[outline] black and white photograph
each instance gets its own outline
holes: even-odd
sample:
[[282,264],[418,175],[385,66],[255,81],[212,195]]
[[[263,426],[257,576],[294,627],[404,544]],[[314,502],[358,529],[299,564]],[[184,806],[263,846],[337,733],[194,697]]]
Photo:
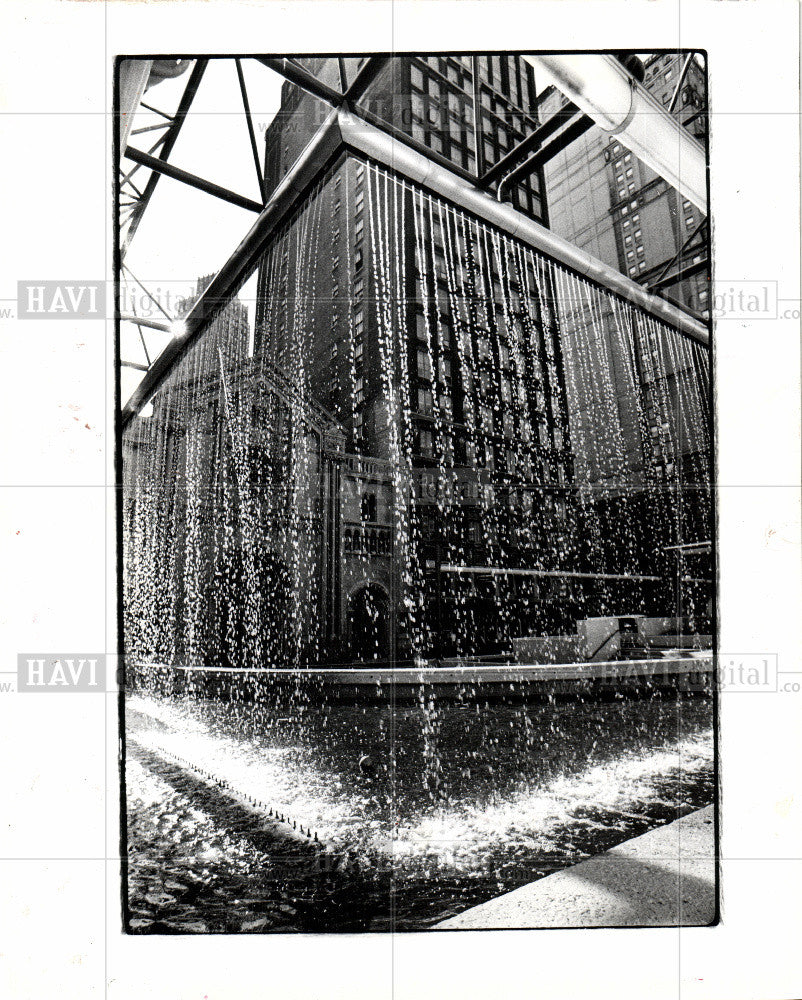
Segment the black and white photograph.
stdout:
[[695,51],[571,53],[460,53],[126,59],[118,60],[122,654],[124,659],[125,917],[132,934],[338,932],[712,924],[717,920],[713,653],[715,610],[706,53]]
[[794,1000],[801,996],[802,796],[802,5],[792,0],[29,0],[0,7],[0,594],[0,997],[28,1000]]

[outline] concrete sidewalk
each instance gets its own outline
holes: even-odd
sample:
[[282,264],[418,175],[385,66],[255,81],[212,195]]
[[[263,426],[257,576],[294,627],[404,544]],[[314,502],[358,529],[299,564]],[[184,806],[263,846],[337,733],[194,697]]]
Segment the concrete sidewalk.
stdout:
[[709,806],[626,842],[602,854],[491,900],[435,925],[435,929],[478,929],[616,926],[694,926],[710,924],[715,918],[715,855],[713,806]]

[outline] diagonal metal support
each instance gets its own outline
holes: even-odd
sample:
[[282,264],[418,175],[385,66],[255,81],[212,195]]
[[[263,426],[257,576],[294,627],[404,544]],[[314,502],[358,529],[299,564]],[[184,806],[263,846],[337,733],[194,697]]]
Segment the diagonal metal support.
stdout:
[[257,61],[261,63],[291,82],[334,107],[338,106],[343,101],[343,95],[336,90],[321,82],[318,78],[290,59],[273,57],[255,57]]
[[241,60],[235,57],[235,63],[248,131],[253,156],[257,175],[258,187],[263,203],[265,199],[265,189],[263,173],[259,158],[258,148],[252,118],[246,85]]
[[390,56],[370,56],[358,71],[354,79],[344,94],[344,100],[352,104],[357,103],[365,94],[371,85],[389,62]]
[[502,200],[505,187],[519,178],[532,174],[569,145],[588,131],[596,124],[588,116],[580,115],[570,120],[566,126],[549,142],[542,146],[530,157],[504,177],[499,184],[497,194],[498,200]]
[[[169,127],[147,155],[151,155],[159,145],[163,145],[158,160],[167,161],[178,137],[182,126],[202,80],[208,63],[208,59],[198,59],[195,63],[180,101]],[[138,206],[132,214],[124,243],[120,249],[120,254],[123,258],[136,232],[158,182],[160,174],[155,171],[149,177]],[[142,163],[137,163],[133,170],[128,174],[123,183],[131,177]]]
[[549,138],[561,128],[571,122],[579,113],[579,109],[572,102],[567,102],[562,109],[554,114],[514,147],[508,153],[481,176],[479,181],[480,187],[487,187],[512,170],[519,161],[529,153],[540,148],[544,141]]
[[189,186],[197,189],[234,205],[257,213],[261,211],[262,205],[205,179],[175,166],[166,161],[129,146],[123,156],[151,169],[156,176],[162,174],[182,182]]
[[220,270],[199,296],[182,322],[182,333],[171,340],[153,363],[143,379],[121,411],[121,424],[124,429],[152,396],[182,357],[203,332],[214,315],[224,306],[253,270],[266,243],[318,179],[321,172],[342,148],[342,136],[337,112],[333,110],[291,169],[276,188],[251,228]]
[[674,264],[680,264],[683,257],[688,253],[693,241],[706,227],[707,219],[703,218],[686,239],[678,251],[662,265],[658,265],[660,269],[653,281],[648,278],[643,282],[648,288],[657,288],[662,287],[663,280]]
[[683,64],[675,89],[668,107],[668,111],[673,114],[676,108],[677,103],[689,69],[693,58],[693,53],[689,53],[686,57]]

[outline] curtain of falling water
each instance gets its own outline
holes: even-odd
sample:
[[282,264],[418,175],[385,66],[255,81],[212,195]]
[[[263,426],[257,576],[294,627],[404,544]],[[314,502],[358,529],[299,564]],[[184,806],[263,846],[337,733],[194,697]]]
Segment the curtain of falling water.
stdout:
[[[323,662],[323,557],[320,533],[324,450],[362,449],[356,431],[339,431],[315,400],[316,343],[330,286],[322,279],[330,254],[344,254],[346,277],[343,295],[346,364],[337,387],[343,402],[339,417],[356,429],[367,374],[358,370],[354,315],[362,307],[376,336],[378,355],[376,424],[371,456],[387,463],[391,482],[393,579],[391,600],[412,659],[435,656],[443,643],[459,656],[507,647],[511,638],[531,628],[544,599],[575,595],[576,615],[624,612],[620,588],[603,574],[662,574],[659,545],[709,538],[709,355],[703,347],[533,250],[370,163],[364,172],[367,275],[362,297],[355,295],[351,208],[345,199],[345,236],[331,251],[325,244],[324,181],[266,251],[259,268],[253,356],[247,307],[235,298],[228,302],[154,399],[153,416],[137,420],[126,433],[125,535],[126,635],[130,656],[152,662],[280,667]],[[368,580],[375,555],[364,544],[350,555]],[[433,568],[477,564],[500,572],[484,577]],[[434,580],[447,601],[447,625],[433,615]],[[415,499],[423,476],[434,485],[426,500]],[[381,608],[367,591],[368,614],[378,618]],[[578,585],[570,574],[595,574],[595,582]],[[512,568],[532,575],[503,575]]]

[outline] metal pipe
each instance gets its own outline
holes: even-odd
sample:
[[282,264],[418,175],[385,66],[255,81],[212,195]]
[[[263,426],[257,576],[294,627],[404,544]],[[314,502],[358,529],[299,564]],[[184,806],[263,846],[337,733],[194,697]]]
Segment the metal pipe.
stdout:
[[344,99],[352,103],[358,102],[366,93],[368,89],[377,78],[385,66],[389,63],[390,57],[384,56],[370,56],[358,71],[354,79],[344,94]]
[[686,57],[683,65],[672,97],[668,106],[668,110],[671,115],[675,111],[680,94],[685,82],[689,68],[693,58],[693,54],[689,53]]
[[162,332],[169,333],[174,332],[174,326],[173,321],[154,320],[148,317],[143,317],[133,314],[124,313],[120,315],[120,320]]
[[507,172],[513,170],[513,165],[528,153],[539,148],[543,142],[568,123],[579,113],[579,108],[569,102],[542,123],[480,177],[479,185],[485,187],[490,185]]
[[[203,78],[209,59],[198,59],[195,63],[169,128],[148,151],[149,156],[161,145],[160,159],[167,161],[169,157]],[[121,253],[123,257],[135,234],[161,175],[153,171],[146,184],[139,204],[132,215]],[[128,180],[141,165],[137,163],[127,176]],[[127,140],[120,143],[120,149],[126,149]]]
[[324,83],[311,73],[290,59],[277,57],[253,57],[259,62],[307,92],[329,104],[335,106],[342,101],[343,95]]
[[190,186],[241,208],[260,213],[262,207],[259,203],[246,198],[221,186],[207,180],[175,166],[167,161],[152,156],[129,145],[125,150],[124,156],[156,172],[180,181]]
[[263,173],[260,162],[258,150],[249,101],[241,60],[236,57],[235,64],[250,142],[256,170],[259,190],[263,203],[265,198],[265,189]]
[[626,276],[509,206],[498,202],[491,196],[403,143],[361,120],[347,110],[341,109],[336,113],[345,145],[443,197],[529,245],[579,274],[615,293],[657,318],[705,345],[710,342],[707,327],[676,306],[652,294]]
[[605,131],[615,136],[640,159],[660,175],[707,215],[707,171],[704,149],[624,68],[617,59],[609,55],[567,54],[568,55],[524,56],[527,61],[549,75],[559,89],[597,123]]
[[566,125],[551,141],[536,151],[520,165],[514,168],[500,181],[497,191],[497,201],[503,201],[505,187],[518,178],[532,173],[559,153],[568,145],[586,133],[595,124],[588,116],[583,115]]

